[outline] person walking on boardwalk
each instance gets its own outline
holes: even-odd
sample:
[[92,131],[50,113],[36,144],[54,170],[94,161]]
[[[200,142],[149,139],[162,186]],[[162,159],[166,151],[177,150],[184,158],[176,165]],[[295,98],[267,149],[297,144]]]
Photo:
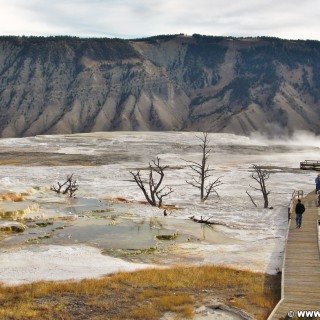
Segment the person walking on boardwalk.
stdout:
[[316,195],[320,189],[320,175],[319,173],[315,179],[316,189]]
[[303,214],[305,210],[305,206],[302,204],[300,199],[298,199],[298,203],[297,203],[295,208],[296,218],[296,228],[301,228],[302,218],[302,214]]

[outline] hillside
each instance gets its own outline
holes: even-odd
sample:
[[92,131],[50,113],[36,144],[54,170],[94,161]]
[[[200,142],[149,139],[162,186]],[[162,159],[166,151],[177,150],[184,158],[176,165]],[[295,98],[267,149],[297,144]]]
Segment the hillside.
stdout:
[[30,136],[40,134],[49,134],[121,130],[174,130],[222,132],[245,134],[256,131],[271,133],[289,133],[296,129],[306,129],[320,134],[320,41],[292,41],[273,38],[229,38],[221,37],[172,35],[133,40],[107,39],[83,39],[71,37],[0,37],[0,137]]

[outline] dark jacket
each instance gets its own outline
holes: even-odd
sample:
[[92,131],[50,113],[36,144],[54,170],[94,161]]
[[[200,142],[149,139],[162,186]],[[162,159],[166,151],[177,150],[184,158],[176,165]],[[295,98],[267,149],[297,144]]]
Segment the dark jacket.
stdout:
[[303,214],[305,210],[305,208],[303,204],[298,202],[295,209],[296,214]]

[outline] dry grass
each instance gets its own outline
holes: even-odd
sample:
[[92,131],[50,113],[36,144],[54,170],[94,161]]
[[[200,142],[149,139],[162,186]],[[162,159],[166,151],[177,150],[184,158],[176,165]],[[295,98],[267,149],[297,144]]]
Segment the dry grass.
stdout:
[[6,193],[1,195],[0,196],[0,200],[5,201],[20,202],[24,200],[24,198],[21,194],[11,193]]
[[153,269],[143,270],[131,273],[120,273],[100,279],[84,280],[80,282],[42,282],[15,287],[0,287],[0,319],[6,320],[27,319],[46,319],[50,320],[57,319],[91,319],[95,320],[102,319],[158,319],[167,311],[173,312],[179,318],[185,319],[192,318],[194,308],[211,302],[213,297],[220,297],[225,304],[236,306],[254,315],[255,319],[266,319],[280,297],[280,276],[273,276],[221,267],[209,266],[201,267],[178,267],[167,269]]
[[0,161],[0,165],[13,165],[17,164],[17,161],[11,160],[7,160],[9,161]]

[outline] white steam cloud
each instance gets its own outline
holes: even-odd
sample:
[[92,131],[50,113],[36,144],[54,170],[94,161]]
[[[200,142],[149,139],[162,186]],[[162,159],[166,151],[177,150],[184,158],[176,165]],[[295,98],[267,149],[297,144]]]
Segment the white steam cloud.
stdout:
[[275,133],[270,135],[259,133],[251,133],[250,138],[254,143],[266,145],[280,145],[308,147],[320,148],[320,136],[312,132],[303,130],[296,130],[291,134],[287,134],[283,132],[272,131]]

